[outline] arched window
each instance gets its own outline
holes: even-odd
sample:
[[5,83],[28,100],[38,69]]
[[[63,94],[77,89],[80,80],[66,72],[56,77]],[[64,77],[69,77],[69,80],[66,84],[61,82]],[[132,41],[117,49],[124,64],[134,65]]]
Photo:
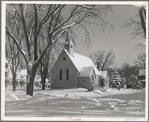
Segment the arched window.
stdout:
[[62,80],[62,70],[60,70],[60,80]]
[[69,70],[67,68],[66,75],[66,79],[69,80]]

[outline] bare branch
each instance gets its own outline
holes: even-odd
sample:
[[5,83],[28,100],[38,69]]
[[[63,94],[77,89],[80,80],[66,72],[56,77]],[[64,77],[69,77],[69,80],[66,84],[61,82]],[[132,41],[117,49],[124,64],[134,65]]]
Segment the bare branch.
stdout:
[[78,6],[77,4],[76,6],[72,11],[69,17],[61,24],[59,26],[55,28],[55,30],[59,29],[61,27],[71,19],[76,13],[74,15],[75,10],[79,7]]
[[90,40],[90,36],[89,32],[85,26],[83,24],[79,23],[79,26],[80,24],[82,28],[83,27],[85,31],[86,36],[86,40],[85,38],[86,42],[88,40]]
[[27,47],[28,51],[29,57],[31,56],[30,47],[30,43],[28,35],[27,30],[26,24],[23,11],[23,5],[21,4],[19,4],[21,10],[20,10],[22,18],[23,28],[25,35]]
[[[47,22],[50,16],[51,15],[52,15],[54,11],[58,9],[60,5],[54,9],[50,12],[51,8],[51,6],[50,6],[48,11],[47,14],[44,19],[40,22],[39,27],[37,31],[36,35],[38,35],[43,24]],[[57,10],[56,14],[58,12]]]
[[22,21],[22,18],[19,12],[18,11],[18,10],[14,4],[13,5],[20,18]]
[[89,57],[93,60],[96,65],[98,60],[99,64],[100,70],[104,71],[107,67],[108,69],[108,65],[109,67],[112,63],[113,64],[115,56],[111,50],[106,53],[106,51],[104,50],[100,50],[90,53],[90,56]]
[[27,62],[28,62],[26,58],[25,53],[23,50],[24,49],[21,49],[20,45],[19,47],[19,42],[18,41],[9,31],[7,27],[6,28],[6,33],[13,39],[17,46],[24,58],[27,64]]

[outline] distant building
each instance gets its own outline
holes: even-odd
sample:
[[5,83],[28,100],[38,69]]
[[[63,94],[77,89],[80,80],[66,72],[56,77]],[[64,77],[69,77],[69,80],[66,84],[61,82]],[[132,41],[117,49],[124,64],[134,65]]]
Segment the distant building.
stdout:
[[54,88],[76,88],[80,87],[84,88],[88,88],[91,84],[95,86],[97,85],[98,87],[98,81],[99,81],[102,74],[101,74],[95,66],[93,62],[90,58],[84,56],[73,52],[72,43],[69,43],[69,41],[65,43],[65,46],[63,50],[59,56],[54,66],[51,71],[52,76],[51,81],[51,87]]
[[[25,69],[21,70],[17,70],[16,75],[16,87],[20,87],[25,86],[26,82],[27,70]],[[12,87],[12,83],[13,79],[11,70],[7,60],[5,60],[5,87],[7,88],[11,88]]]
[[[21,70],[17,70],[16,75],[16,88],[22,87],[26,87],[27,75],[27,69],[19,69]],[[5,60],[5,87],[8,88],[12,88],[12,83],[13,79],[11,70],[7,60]],[[40,75],[36,75],[34,85],[34,87],[38,87],[38,88],[42,87],[41,79]],[[48,88],[50,88],[50,84],[48,79],[46,79],[45,87]]]
[[134,75],[130,75],[128,79],[127,86],[127,88],[132,88],[137,84],[138,78]]
[[145,84],[146,74],[146,70],[145,69],[141,69],[140,71],[139,69],[139,74],[137,75],[138,79],[143,85],[145,88]]

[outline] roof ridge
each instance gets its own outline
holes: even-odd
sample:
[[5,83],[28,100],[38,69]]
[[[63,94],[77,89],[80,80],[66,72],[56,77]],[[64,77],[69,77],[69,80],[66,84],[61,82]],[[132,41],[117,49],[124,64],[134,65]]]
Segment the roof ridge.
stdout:
[[96,74],[100,75],[98,74],[102,75],[101,74],[95,66],[94,62],[88,57],[87,57],[83,55],[77,54],[79,53],[74,53],[74,56],[71,56],[65,48],[64,50],[69,57],[71,61],[72,61],[74,65],[78,70],[79,71],[81,71],[83,67],[93,67],[94,71],[95,69]]

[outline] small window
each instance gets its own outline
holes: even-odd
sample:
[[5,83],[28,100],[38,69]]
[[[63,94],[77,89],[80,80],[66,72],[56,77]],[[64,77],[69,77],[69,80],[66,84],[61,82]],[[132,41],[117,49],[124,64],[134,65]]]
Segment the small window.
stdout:
[[62,80],[62,70],[60,70],[60,80]]
[[85,82],[85,80],[82,81]]
[[64,58],[63,56],[63,60],[66,60],[65,56]]
[[66,79],[69,80],[69,70],[67,68],[66,75]]
[[8,63],[6,63],[5,66],[5,68],[8,68]]
[[8,72],[5,72],[5,77],[8,77]]

